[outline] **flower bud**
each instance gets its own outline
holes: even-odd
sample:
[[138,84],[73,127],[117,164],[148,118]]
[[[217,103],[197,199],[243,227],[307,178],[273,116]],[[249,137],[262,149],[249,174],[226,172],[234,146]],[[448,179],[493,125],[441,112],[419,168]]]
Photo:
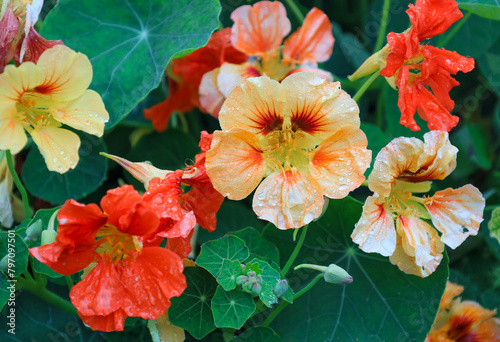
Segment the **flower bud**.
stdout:
[[35,241],[39,239],[42,233],[43,227],[42,220],[39,219],[28,227],[26,230],[26,238],[30,240]]
[[241,285],[240,286],[248,281],[248,277],[244,275],[241,275],[237,277],[236,282],[237,285]]
[[41,234],[41,245],[44,245],[52,243],[55,241],[57,233],[55,230],[43,230]]
[[274,286],[273,292],[277,297],[281,297],[282,296],[288,291],[289,287],[289,285],[286,279],[283,279],[279,280],[275,287]]
[[330,264],[327,268],[326,272],[324,273],[324,277],[325,281],[329,283],[340,284],[348,284],[352,283],[353,279],[344,269],[334,264]]
[[256,282],[254,283],[253,283],[249,290],[250,293],[254,295],[259,295],[262,290],[262,285],[257,282]]

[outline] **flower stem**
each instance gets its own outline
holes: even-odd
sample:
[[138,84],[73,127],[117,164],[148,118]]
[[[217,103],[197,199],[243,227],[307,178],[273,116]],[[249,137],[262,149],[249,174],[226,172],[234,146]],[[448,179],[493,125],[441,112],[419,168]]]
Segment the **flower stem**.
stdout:
[[17,285],[19,289],[25,290],[37,296],[52,305],[74,316],[78,317],[78,314],[74,306],[68,301],[64,299],[37,283],[33,281],[21,277],[17,279]]
[[292,10],[299,21],[302,22],[304,21],[305,17],[297,5],[294,0],[284,0],[284,1],[291,9]]
[[382,47],[384,40],[386,32],[390,2],[390,0],[384,0],[382,17],[379,31],[377,39],[375,46],[374,51],[375,52],[379,51]]
[[291,267],[297,256],[302,246],[305,239],[308,227],[308,225],[305,225],[302,229],[301,235],[290,257],[284,267],[281,273],[283,277],[285,277]]
[[[282,310],[290,304],[289,302],[283,301],[266,319],[262,325],[263,327],[267,327]],[[293,298],[294,301],[300,297],[308,291],[322,278],[323,278],[323,273],[320,273],[307,285],[302,289],[295,294]]]
[[449,32],[444,38],[439,40],[437,45],[439,46],[437,47],[442,47],[446,46],[449,42],[462,27],[472,15],[472,12],[468,12]]
[[12,154],[11,154],[10,150],[6,150],[6,156],[8,168],[13,178],[13,180],[21,195],[23,203],[26,219],[31,219],[31,211],[29,206],[28,195],[26,191],[15,170]]
[[67,284],[69,289],[71,290],[71,289],[74,285],[73,281],[70,275],[65,275],[66,282]]
[[370,77],[361,87],[356,93],[353,97],[353,100],[357,102],[358,102],[361,97],[364,93],[375,80],[379,75],[379,73],[377,72],[373,74]]

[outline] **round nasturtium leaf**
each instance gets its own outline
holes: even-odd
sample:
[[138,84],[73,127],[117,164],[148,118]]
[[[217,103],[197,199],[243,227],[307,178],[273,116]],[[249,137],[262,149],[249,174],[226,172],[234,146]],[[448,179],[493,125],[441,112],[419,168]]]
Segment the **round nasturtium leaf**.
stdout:
[[157,87],[168,63],[174,56],[178,57],[206,44],[212,32],[217,28],[220,5],[218,0],[177,0],[173,1],[155,0],[146,1],[142,0],[60,0],[44,21],[41,35],[48,39],[60,39],[69,47],[88,56],[93,66],[93,81],[89,87],[100,94],[110,115],[106,128],[112,127],[134,108],[149,92]]

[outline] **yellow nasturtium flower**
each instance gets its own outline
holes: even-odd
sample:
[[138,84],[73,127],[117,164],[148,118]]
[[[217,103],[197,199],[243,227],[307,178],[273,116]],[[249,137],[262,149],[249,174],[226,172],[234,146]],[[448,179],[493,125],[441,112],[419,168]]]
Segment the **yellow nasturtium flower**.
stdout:
[[26,130],[40,149],[49,170],[63,173],[75,167],[79,161],[78,151],[80,144],[80,140],[77,134],[65,128],[61,128],[62,124],[98,136],[102,136],[104,129],[104,124],[108,121],[109,117],[99,94],[92,90],[87,89],[92,79],[92,67],[90,61],[84,54],[78,53],[63,45],[59,45],[45,51],[40,57],[37,63],[27,62],[23,63],[18,67],[11,65],[6,66],[4,73],[0,74],[0,149],[9,149],[14,154],[20,151],[25,145],[27,141]]

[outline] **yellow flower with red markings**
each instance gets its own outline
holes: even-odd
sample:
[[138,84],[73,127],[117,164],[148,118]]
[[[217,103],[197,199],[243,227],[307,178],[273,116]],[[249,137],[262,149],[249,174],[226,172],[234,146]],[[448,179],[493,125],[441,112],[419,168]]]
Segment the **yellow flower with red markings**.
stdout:
[[80,140],[77,134],[67,129],[60,127],[64,124],[81,131],[98,136],[102,136],[105,122],[110,118],[99,94],[92,90],[87,89],[92,79],[92,67],[87,57],[62,45],[58,45],[45,51],[40,57],[37,64],[26,62],[17,67],[9,64],[0,76],[0,149],[9,149],[13,153],[19,152],[25,145],[27,141],[26,131],[30,134],[44,158],[49,170],[63,173],[76,166],[79,160],[78,151],[80,144]]
[[330,83],[313,73],[297,73],[288,77],[280,83],[267,77],[249,78],[235,88],[222,107],[219,118],[222,131],[215,131],[210,150],[206,154],[206,169],[215,189],[228,198],[238,200],[245,198],[257,187],[252,206],[259,217],[272,222],[280,229],[297,228],[310,222],[321,214],[325,196],[332,198],[343,198],[364,181],[364,173],[371,160],[371,151],[367,150],[367,138],[359,128],[359,110],[355,101],[341,89],[339,83]]
[[464,287],[448,282],[434,323],[425,341],[426,342],[491,342],[500,340],[500,320],[495,317],[497,310],[489,310],[484,308],[476,302],[472,301],[461,301],[460,297],[454,298],[462,294]]
[[[432,273],[440,263],[445,244],[455,249],[470,235],[476,235],[482,220],[485,201],[478,189],[469,184],[457,189],[450,188],[436,192],[433,197],[419,198],[413,193],[427,193],[430,189],[432,180],[446,178],[455,168],[458,149],[449,142],[447,132],[433,131],[424,134],[424,142],[416,138],[399,137],[393,140],[377,155],[372,172],[368,179],[368,187],[376,194],[368,197],[363,208],[363,213],[351,236],[354,242],[358,244],[362,250],[369,253],[374,252],[386,256],[404,272],[424,277]],[[424,220],[431,220],[435,229]]]

